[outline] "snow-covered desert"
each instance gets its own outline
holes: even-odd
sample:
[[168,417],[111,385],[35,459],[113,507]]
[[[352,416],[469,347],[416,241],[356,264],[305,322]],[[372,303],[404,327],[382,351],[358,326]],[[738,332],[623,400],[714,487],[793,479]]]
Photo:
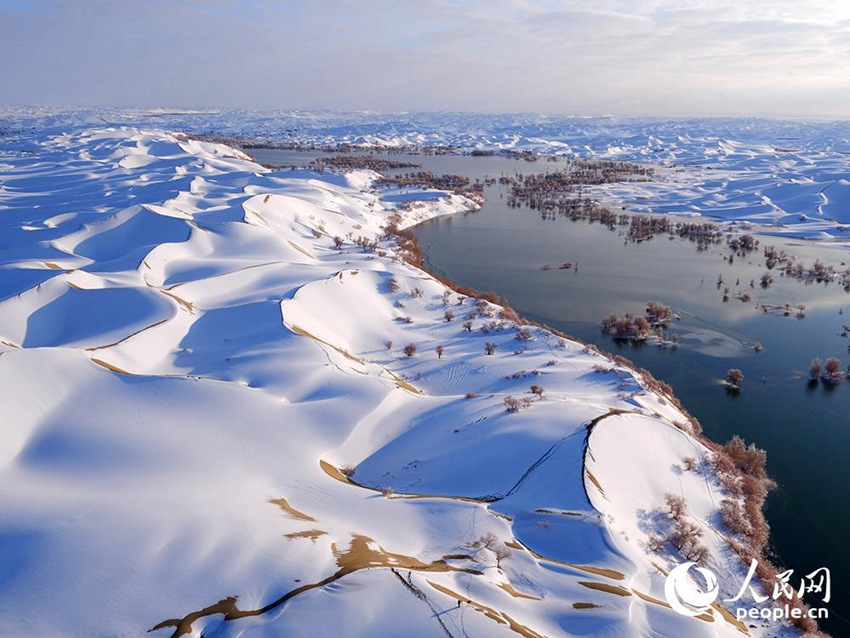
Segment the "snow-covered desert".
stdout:
[[[509,309],[455,291],[404,260],[399,238],[386,230],[475,209],[476,202],[448,191],[410,190],[401,198],[374,187],[375,173],[270,170],[236,149],[151,126],[84,122],[81,115],[6,111],[0,158],[0,513],[0,635],[13,636],[424,636],[795,636],[799,630],[776,623],[736,619],[729,603],[750,567],[731,547],[742,540],[722,524],[722,508],[745,506],[718,475],[716,455],[672,396],[647,374],[519,318]],[[773,194],[742,179],[757,168],[733,165],[747,150],[717,143],[715,151],[728,159],[725,172],[668,200],[670,210],[733,209],[727,181],[737,180],[742,198],[760,196],[763,206],[745,216],[776,222],[794,216],[798,233],[841,233],[846,219],[830,213],[849,193],[845,181],[823,173],[791,179]],[[691,556],[719,576],[719,599],[692,617],[673,610],[665,597],[665,576]],[[769,170],[800,168],[817,151],[802,149]],[[817,199],[823,220],[800,219],[797,203]],[[683,524],[694,537],[678,549],[666,539]],[[674,191],[662,181],[641,193],[650,200]],[[671,144],[646,137],[647,143],[675,158]],[[210,129],[238,136],[207,113]],[[693,180],[699,169],[691,165],[677,181]],[[188,128],[176,116],[162,126]],[[607,189],[612,200],[626,197],[617,187]],[[356,132],[335,142],[364,141]],[[624,158],[609,143],[606,156]]]

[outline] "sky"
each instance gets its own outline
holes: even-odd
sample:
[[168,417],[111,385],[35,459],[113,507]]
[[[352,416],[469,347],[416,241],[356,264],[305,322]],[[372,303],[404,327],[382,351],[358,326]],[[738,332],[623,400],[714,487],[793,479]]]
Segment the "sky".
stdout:
[[850,2],[839,0],[149,0],[0,0],[0,104],[220,108],[527,112],[586,115],[606,114],[660,116],[763,116],[850,119]]

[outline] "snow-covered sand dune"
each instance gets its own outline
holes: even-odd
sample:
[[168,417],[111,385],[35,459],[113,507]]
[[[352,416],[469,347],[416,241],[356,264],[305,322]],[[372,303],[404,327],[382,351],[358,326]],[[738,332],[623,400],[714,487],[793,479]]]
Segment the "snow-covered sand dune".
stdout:
[[[742,626],[715,607],[696,619],[679,615],[664,602],[664,574],[682,558],[645,549],[649,534],[664,531],[664,493],[684,495],[728,597],[745,571],[718,528],[718,505],[725,496],[711,470],[681,472],[683,457],[704,457],[707,449],[686,431],[687,418],[631,371],[574,342],[500,318],[498,306],[463,298],[397,257],[391,240],[368,252],[350,238],[376,238],[396,208],[369,187],[374,173],[269,172],[232,149],[160,132],[121,128],[94,128],[28,138],[28,151],[0,157],[0,406],[0,635],[23,636],[160,636],[686,636],[795,635],[790,629]],[[470,208],[465,198],[427,195],[410,211],[400,211],[406,223]],[[504,409],[507,396],[532,399],[515,414]],[[471,331],[462,325],[476,308]]]

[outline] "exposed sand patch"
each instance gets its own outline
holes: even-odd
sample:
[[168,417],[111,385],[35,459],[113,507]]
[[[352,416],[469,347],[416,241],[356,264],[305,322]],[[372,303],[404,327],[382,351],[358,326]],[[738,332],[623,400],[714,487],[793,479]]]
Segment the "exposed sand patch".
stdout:
[[509,583],[500,583],[498,586],[512,596],[516,598],[521,598],[535,600],[543,600],[539,597],[523,593],[518,591]]
[[320,537],[327,534],[327,532],[320,530],[306,530],[308,531],[290,533],[285,535],[285,538],[292,540],[301,538],[305,538],[309,539],[314,542]]
[[609,584],[592,581],[578,581],[579,584],[590,589],[612,594],[623,597],[627,597],[632,595],[631,591],[623,587]]
[[296,509],[289,504],[287,500],[283,498],[271,499],[269,502],[279,507],[293,518],[299,520],[310,522],[316,522],[316,519]]
[[[221,614],[226,621],[261,615],[274,609],[298,595],[310,590],[323,587],[357,571],[376,567],[405,569],[413,571],[432,572],[461,571],[477,575],[481,573],[467,568],[455,567],[447,562],[445,557],[429,563],[424,562],[414,557],[386,551],[367,536],[356,534],[352,537],[348,550],[342,551],[336,544],[332,544],[331,548],[339,569],[331,576],[315,583],[304,585],[290,591],[278,599],[259,609],[247,610],[237,609],[237,596],[230,596],[200,610],[190,613],[183,617],[165,620],[152,627],[149,632],[169,627],[175,627],[172,638],[176,638],[192,633],[194,622],[204,617]],[[544,638],[538,634],[522,634],[533,638]],[[494,614],[501,614],[492,610]],[[470,556],[464,558],[471,560]]]

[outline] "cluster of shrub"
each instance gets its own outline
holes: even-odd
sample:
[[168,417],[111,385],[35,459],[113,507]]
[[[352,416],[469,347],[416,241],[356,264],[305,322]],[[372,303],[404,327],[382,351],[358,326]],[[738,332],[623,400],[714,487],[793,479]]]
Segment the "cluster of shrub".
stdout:
[[780,266],[782,275],[808,283],[825,283],[838,282],[846,292],[850,292],[850,267],[840,273],[835,266],[826,264],[817,258],[810,268],[798,261],[784,250],[771,245],[764,248],[765,264],[770,271]]
[[652,534],[648,537],[647,546],[652,552],[659,553],[665,549],[666,543],[670,543],[684,558],[702,565],[706,562],[709,556],[709,549],[701,541],[703,530],[689,517],[684,497],[668,494],[664,496],[666,507],[664,513],[671,523],[666,535]]
[[845,372],[840,361],[837,357],[829,357],[822,364],[819,358],[813,359],[810,365],[809,372],[810,383],[815,383],[819,380],[827,384],[837,384],[842,382],[845,378],[850,380],[850,365]]
[[[664,330],[673,315],[671,308],[657,301],[650,301],[647,305],[644,316],[635,316],[630,313],[620,316],[611,314],[604,318],[600,323],[602,330],[620,340],[640,342],[644,341],[654,334],[664,341],[667,339]],[[674,344],[678,343],[678,335],[673,335],[671,339]]]
[[436,174],[430,171],[419,171],[389,176],[383,176],[376,181],[376,186],[413,187],[421,187],[452,191],[463,195],[470,190],[471,180],[465,176],[450,174]]
[[394,169],[411,168],[417,168],[421,166],[420,164],[404,161],[392,160],[370,154],[371,155],[336,155],[325,157],[320,157],[312,161],[310,165],[320,170],[327,168],[345,171],[359,170],[366,169],[381,172]]

